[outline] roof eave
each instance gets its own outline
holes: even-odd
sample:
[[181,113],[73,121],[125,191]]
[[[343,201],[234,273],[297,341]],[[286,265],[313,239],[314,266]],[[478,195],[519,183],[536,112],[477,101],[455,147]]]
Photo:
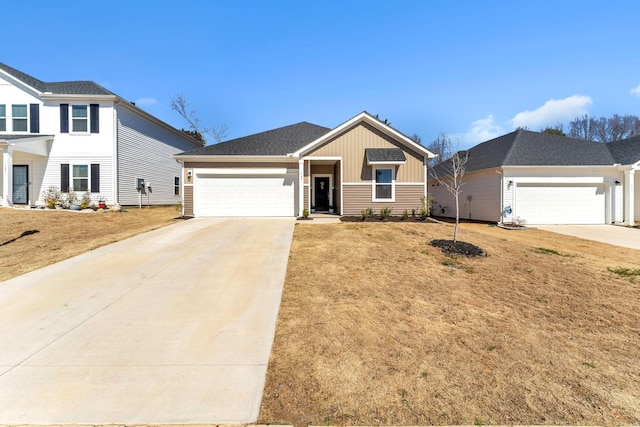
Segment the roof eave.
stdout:
[[173,156],[178,162],[249,162],[288,162],[297,163],[298,157],[291,154],[287,155],[189,155],[177,154]]
[[100,101],[110,101],[114,102],[119,99],[116,95],[104,94],[96,94],[92,95],[88,94],[57,94],[44,92],[41,96],[42,100],[53,101],[85,101],[89,100]]

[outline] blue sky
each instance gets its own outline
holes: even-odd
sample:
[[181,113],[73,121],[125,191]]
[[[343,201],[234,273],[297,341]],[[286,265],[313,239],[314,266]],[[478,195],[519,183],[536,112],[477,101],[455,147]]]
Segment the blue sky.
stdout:
[[182,93],[205,126],[226,124],[230,139],[303,121],[334,127],[365,110],[386,120],[406,135],[418,134],[426,145],[441,133],[449,134],[461,149],[511,131],[518,125],[540,131],[544,126],[568,122],[582,113],[597,115],[628,114],[640,115],[640,2],[634,1],[386,1],[156,1],[42,2],[10,2],[3,6],[4,41],[0,61],[44,81],[93,80],[177,128],[189,126],[169,105],[173,96]]

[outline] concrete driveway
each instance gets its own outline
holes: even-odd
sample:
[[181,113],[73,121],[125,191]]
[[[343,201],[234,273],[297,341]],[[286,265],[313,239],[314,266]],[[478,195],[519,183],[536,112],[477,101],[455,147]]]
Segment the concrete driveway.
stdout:
[[640,229],[629,228],[621,226],[609,225],[535,225],[534,227],[539,229],[580,238],[614,245],[628,248],[640,250]]
[[131,238],[34,272],[0,283],[0,424],[34,424],[241,423],[253,422],[257,419],[280,301],[295,219],[253,219],[194,219]]

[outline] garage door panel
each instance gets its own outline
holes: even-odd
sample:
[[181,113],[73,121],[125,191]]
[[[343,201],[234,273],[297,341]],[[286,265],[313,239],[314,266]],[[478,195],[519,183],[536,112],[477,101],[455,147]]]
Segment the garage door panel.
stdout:
[[295,216],[294,203],[295,199],[294,180],[290,177],[278,175],[279,176],[198,176],[196,187],[196,216]]
[[583,184],[579,185],[555,184],[518,184],[516,191],[516,215],[527,220],[528,224],[605,224],[605,191],[604,184]]

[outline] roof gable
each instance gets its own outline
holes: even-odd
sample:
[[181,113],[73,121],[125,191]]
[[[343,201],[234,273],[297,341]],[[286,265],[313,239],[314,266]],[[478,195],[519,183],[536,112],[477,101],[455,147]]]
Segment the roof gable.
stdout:
[[297,150],[293,155],[301,156],[315,149],[333,138],[363,122],[368,124],[402,144],[408,147],[414,151],[430,158],[436,157],[436,155],[428,150],[423,146],[417,143],[408,137],[387,124],[372,116],[365,111],[340,125],[306,145]]
[[618,163],[624,165],[629,165],[637,163],[640,161],[640,136],[636,136],[628,139],[607,143],[606,145],[608,149],[617,164]]
[[247,136],[181,153],[180,155],[218,155],[229,156],[233,155],[240,156],[284,156],[294,152],[303,146],[325,134],[331,129],[306,122],[302,122],[297,124],[287,126]]

